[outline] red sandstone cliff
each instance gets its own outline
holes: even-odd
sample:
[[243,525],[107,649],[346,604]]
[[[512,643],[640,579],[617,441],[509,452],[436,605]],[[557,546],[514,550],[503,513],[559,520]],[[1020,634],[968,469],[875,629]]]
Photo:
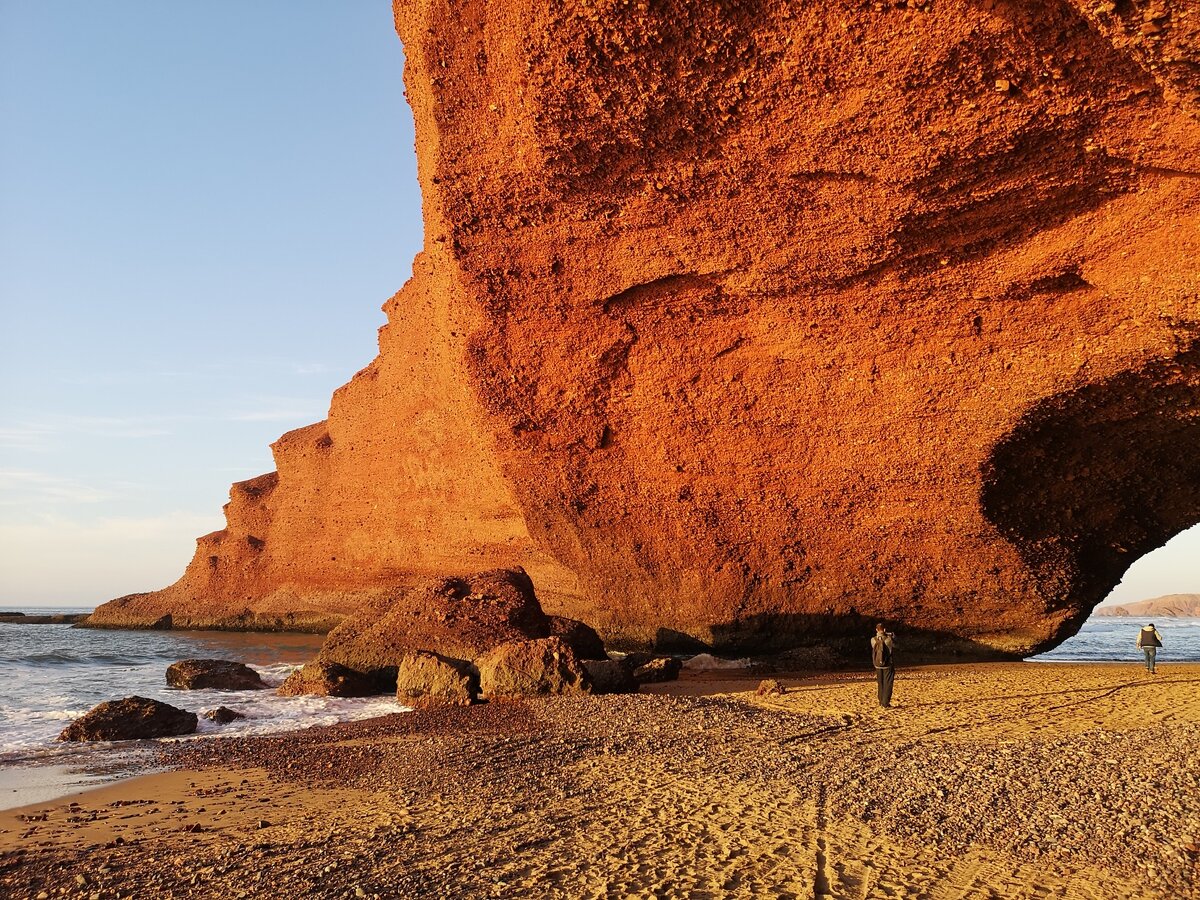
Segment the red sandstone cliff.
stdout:
[[793,4],[768,0],[710,3],[665,0],[487,4],[477,0],[415,0],[396,4],[425,201],[426,245],[408,285],[389,303],[378,358],[335,395],[328,421],[284,436],[274,447],[279,472],[233,488],[226,530],[201,539],[195,560],[175,586],[102,606],[97,622],[148,622],[169,612],[176,624],[321,624],[397,583],[518,563],[528,569],[548,610],[585,619],[607,635],[646,640],[683,633],[717,645],[787,645],[856,629],[875,618],[986,650],[1026,652],[1069,635],[1134,560],[1200,519],[1200,332],[1200,17],[1189,2],[977,2]]

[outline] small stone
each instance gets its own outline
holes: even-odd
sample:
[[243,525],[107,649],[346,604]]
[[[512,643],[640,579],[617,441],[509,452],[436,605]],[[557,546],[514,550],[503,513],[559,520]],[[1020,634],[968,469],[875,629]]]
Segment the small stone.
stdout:
[[262,829],[270,827],[271,823],[264,819],[257,821],[257,828]]
[[355,897],[362,898],[367,896],[367,892],[360,886],[355,888]]
[[77,885],[82,886],[87,885],[87,879],[85,875],[81,874],[77,874],[74,879]]
[[1155,22],[1151,21],[1145,23],[1140,26],[1140,30],[1141,34],[1149,36],[1158,34],[1162,32],[1162,27]]
[[1009,93],[1012,89],[1012,83],[1007,79],[997,79],[994,84],[996,92]]

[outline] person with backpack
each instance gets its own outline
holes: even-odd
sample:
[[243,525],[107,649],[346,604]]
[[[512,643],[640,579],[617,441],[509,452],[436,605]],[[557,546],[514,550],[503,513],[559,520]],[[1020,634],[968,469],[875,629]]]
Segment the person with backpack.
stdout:
[[1162,647],[1161,637],[1152,623],[1143,627],[1138,634],[1137,646],[1144,650],[1146,670],[1152,674],[1156,674],[1155,661],[1157,647]]
[[877,680],[877,695],[880,706],[884,708],[890,708],[895,675],[895,670],[893,660],[894,634],[885,630],[884,624],[880,623],[876,627],[876,634],[872,637],[870,642],[873,662],[876,672]]

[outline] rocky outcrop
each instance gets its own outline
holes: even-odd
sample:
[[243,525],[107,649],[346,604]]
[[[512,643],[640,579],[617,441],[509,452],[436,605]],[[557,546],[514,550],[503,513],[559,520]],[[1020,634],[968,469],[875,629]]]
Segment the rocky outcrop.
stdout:
[[29,625],[34,624],[75,624],[88,618],[88,614],[29,614],[21,612],[0,613],[0,623],[19,624]]
[[384,693],[384,688],[378,677],[334,663],[317,661],[307,664],[290,674],[278,688],[277,693],[283,696],[309,695],[339,697],[361,697]]
[[203,717],[219,724],[227,724],[237,720],[246,718],[245,714],[221,705],[219,708],[207,710],[202,713]]
[[469,662],[452,659],[428,652],[417,652],[405,656],[398,665],[396,698],[399,702],[406,705],[470,705],[476,698],[479,692],[479,677]]
[[677,679],[682,668],[682,661],[672,657],[655,657],[635,667],[632,671],[632,676],[636,683],[642,684],[671,681]]
[[596,631],[584,622],[559,616],[549,616],[550,635],[562,639],[580,660],[608,660],[603,641]]
[[1193,617],[1200,618],[1200,594],[1173,594],[1128,604],[1096,608],[1095,614],[1101,616],[1124,617],[1156,617],[1160,618]]
[[232,661],[212,659],[189,659],[174,663],[166,669],[166,681],[169,687],[183,689],[253,690],[266,688],[258,672],[244,664]]
[[73,722],[58,736],[57,741],[113,741],[154,738],[191,734],[196,731],[198,720],[195,714],[155,700],[132,695],[121,700],[103,702]]
[[770,697],[783,695],[786,691],[776,679],[765,679],[760,682],[755,691],[757,696],[765,696]]
[[581,623],[556,622],[544,614],[530,578],[522,569],[490,571],[462,577],[440,579],[393,592],[389,597],[360,611],[329,634],[318,656],[323,661],[338,663],[365,672],[397,667],[406,656],[415,651],[431,651],[456,659],[470,660],[503,643],[551,636],[557,629],[588,646],[588,636],[595,633]]
[[639,683],[634,679],[631,669],[621,661],[604,658],[595,660],[587,659],[581,661],[590,682],[593,694],[637,693]]
[[[401,702],[431,702],[470,703],[479,691],[479,677],[471,661],[500,646],[550,637],[570,649],[572,659],[605,657],[603,643],[595,631],[581,622],[544,614],[529,577],[522,569],[490,571],[456,578],[439,579],[395,591],[344,621],[328,635],[312,667],[353,673],[361,682],[396,691]],[[304,685],[313,682],[317,692],[325,692],[324,679],[296,673],[285,683],[290,693],[311,693]]]
[[427,241],[407,286],[387,304],[379,356],[334,396],[328,420],[285,435],[273,447],[278,471],[233,487],[225,529],[200,539],[193,563],[175,586],[102,606],[92,623],[313,627],[365,610],[424,579],[488,567],[525,566],[551,612],[590,622],[607,640],[765,650],[834,642],[886,620],[935,652],[1025,655],[1071,635],[1132,562],[1200,519],[1200,214],[1200,23],[1186,0],[886,3],[837,7],[770,2],[557,4],[399,1],[395,8],[416,132]]
[[586,670],[568,645],[558,637],[512,642],[500,645],[475,661],[479,674],[481,692],[485,697],[493,698],[589,692],[590,686]]

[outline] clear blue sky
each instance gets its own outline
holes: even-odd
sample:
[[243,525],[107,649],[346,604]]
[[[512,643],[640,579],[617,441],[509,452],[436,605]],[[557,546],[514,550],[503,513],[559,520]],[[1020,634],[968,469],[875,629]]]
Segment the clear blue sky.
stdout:
[[189,561],[197,535],[220,527],[229,483],[273,469],[268,446],[280,433],[325,417],[331,392],[373,357],[381,304],[406,281],[422,237],[411,116],[403,97],[403,57],[387,0],[218,0],[185,4],[146,0],[2,0],[0,21],[0,604],[88,603],[169,584]]
[[[217,0],[188,4],[146,0],[0,0],[0,379],[0,605],[90,605],[124,593],[164,587],[183,571],[199,534],[220,528],[229,484],[273,469],[268,446],[280,433],[325,417],[331,392],[374,356],[380,304],[404,283],[422,239],[411,118],[403,99],[401,53],[387,0]],[[1200,528],[1140,563],[1114,598],[1126,601],[1170,592],[1199,591]]]

